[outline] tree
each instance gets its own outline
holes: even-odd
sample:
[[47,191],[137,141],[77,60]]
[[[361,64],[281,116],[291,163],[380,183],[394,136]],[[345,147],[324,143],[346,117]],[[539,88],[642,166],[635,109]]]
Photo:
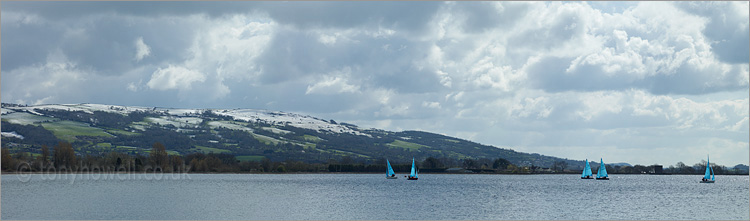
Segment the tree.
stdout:
[[689,167],[687,165],[680,161],[681,162],[679,162],[675,165],[675,169],[676,167],[678,171],[676,172],[681,173],[688,173],[688,169]]
[[477,168],[477,162],[475,160],[468,158],[463,160],[463,164],[464,168],[469,169],[473,169]]
[[184,163],[183,159],[179,156],[177,155],[173,155],[170,160],[172,167],[172,171],[181,171],[179,170],[183,167]]
[[495,160],[494,159],[492,166],[493,169],[497,169],[504,170],[510,165],[512,164],[507,160],[503,158],[499,158]]
[[286,171],[285,167],[283,165],[279,165],[276,170],[276,172],[283,173],[287,172]]
[[567,167],[567,163],[564,161],[555,161],[553,164],[553,170],[558,171],[565,171],[563,170]]
[[169,168],[168,155],[165,149],[164,145],[158,142],[155,142],[149,155],[149,159],[155,171],[157,169],[164,171],[168,169]]
[[12,157],[10,151],[6,148],[2,148],[1,154],[2,156],[2,160],[1,158],[2,164],[2,170],[14,170],[15,162],[15,161]]
[[41,156],[40,157],[39,155],[41,164],[40,166],[44,167],[48,162],[50,153],[49,152],[49,148],[46,146],[48,145],[42,145],[41,153],[42,152]]
[[423,161],[422,166],[425,168],[444,168],[444,166],[442,162],[436,158],[432,157],[428,157]]
[[54,166],[59,169],[64,168],[68,170],[72,170],[77,163],[77,159],[73,148],[71,144],[66,142],[59,142],[59,144],[53,147],[54,153],[53,152]]

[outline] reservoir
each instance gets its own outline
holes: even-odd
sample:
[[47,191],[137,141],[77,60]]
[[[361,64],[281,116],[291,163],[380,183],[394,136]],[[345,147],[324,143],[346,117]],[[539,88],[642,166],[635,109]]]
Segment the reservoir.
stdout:
[[400,173],[398,179],[385,179],[385,174],[187,174],[155,176],[151,174],[77,174],[32,174],[1,175],[1,219],[72,219],[83,220],[102,219],[135,220],[143,219],[174,220],[210,219],[215,220],[351,220],[497,220],[577,220],[584,219],[673,220],[750,220],[750,197],[748,176],[716,176],[716,184],[699,184],[701,175],[610,175],[611,180],[581,180],[579,175],[473,175],[421,174],[418,181],[408,181]]

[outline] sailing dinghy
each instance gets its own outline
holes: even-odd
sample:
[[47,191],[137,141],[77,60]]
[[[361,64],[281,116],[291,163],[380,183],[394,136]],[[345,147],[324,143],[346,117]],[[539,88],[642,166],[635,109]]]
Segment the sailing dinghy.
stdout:
[[714,183],[715,181],[715,175],[711,167],[710,168],[710,163],[708,157],[707,158],[707,165],[704,177],[702,178],[701,183]]
[[397,178],[388,160],[387,159],[387,163],[386,178],[389,179],[397,179]]
[[600,167],[599,167],[597,175],[596,180],[609,180],[606,169],[605,164],[604,164],[602,159],[600,157]]
[[586,158],[586,162],[585,167],[582,173],[581,178],[582,179],[593,179],[592,174],[591,168],[589,163],[587,159]]
[[418,180],[418,177],[417,170],[416,170],[414,158],[413,159],[411,170],[411,172],[407,179],[408,180]]

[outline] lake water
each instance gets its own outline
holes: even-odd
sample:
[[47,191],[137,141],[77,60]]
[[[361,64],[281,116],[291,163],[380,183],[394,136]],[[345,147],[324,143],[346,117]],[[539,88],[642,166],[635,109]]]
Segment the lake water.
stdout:
[[490,219],[512,220],[516,219],[555,220],[605,219],[656,220],[660,219],[701,220],[750,220],[750,197],[748,176],[717,176],[714,184],[699,184],[700,175],[612,175],[610,181],[582,180],[576,175],[467,175],[421,174],[419,181],[408,181],[401,177],[396,180],[386,180],[382,174],[306,174],[284,175],[260,174],[196,174],[156,177],[144,174],[111,176],[73,175],[1,175],[1,219],[8,219],[199,219],[218,219],[349,220],[428,219],[432,220],[455,219],[463,220]]

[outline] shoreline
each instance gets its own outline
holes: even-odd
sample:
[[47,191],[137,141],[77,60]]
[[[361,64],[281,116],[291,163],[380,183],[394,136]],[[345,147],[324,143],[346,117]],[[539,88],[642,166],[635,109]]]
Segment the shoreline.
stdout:
[[[85,173],[77,172],[19,172],[15,171],[13,172],[0,172],[0,175],[37,174],[163,174],[167,175],[170,174],[261,174],[282,175],[286,174],[290,175],[305,174],[383,174],[379,172],[375,173],[376,172],[297,172],[277,173],[267,172],[269,173],[253,172],[189,172],[185,173],[177,172],[179,173],[167,172],[158,173],[148,172],[117,172],[113,171],[109,172],[106,171],[102,172],[83,172]],[[419,173],[422,174],[437,174],[460,175],[577,175],[580,173],[450,173],[431,172],[427,173]],[[610,175],[692,175],[699,176],[703,174],[614,174],[610,173]],[[750,174],[722,174],[721,176],[750,176]],[[404,173],[404,176],[408,173]]]

